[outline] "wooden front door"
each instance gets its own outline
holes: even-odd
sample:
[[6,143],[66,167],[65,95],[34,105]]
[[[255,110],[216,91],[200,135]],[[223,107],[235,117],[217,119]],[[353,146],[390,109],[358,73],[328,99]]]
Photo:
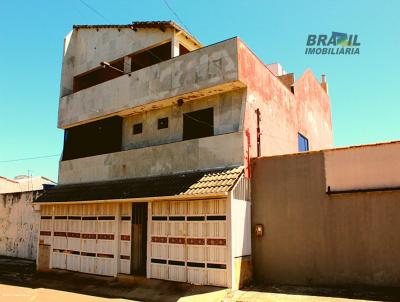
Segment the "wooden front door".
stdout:
[[147,227],[148,203],[133,203],[132,210],[132,230],[131,259],[131,274],[138,275],[146,275],[146,261],[147,257],[146,253],[147,249]]

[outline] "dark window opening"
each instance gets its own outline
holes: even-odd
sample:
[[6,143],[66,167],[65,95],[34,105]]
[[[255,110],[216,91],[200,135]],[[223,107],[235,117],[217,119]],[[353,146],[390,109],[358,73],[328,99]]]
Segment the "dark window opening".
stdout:
[[[73,84],[73,93],[102,83],[116,78],[125,74],[124,72],[125,68],[124,58],[120,58],[110,63],[111,67],[99,67],[83,73],[74,77]],[[153,65],[171,58],[171,42],[166,43],[138,53],[129,55],[131,59],[131,72]],[[185,52],[185,48],[183,47],[181,52]]]
[[64,135],[64,146],[62,160],[68,160],[85,157],[121,151],[122,135],[122,118],[117,116],[108,118],[90,123],[66,129]]
[[171,42],[169,42],[145,51],[135,54],[131,55],[131,70],[132,72],[158,63],[167,60],[171,58]]
[[186,140],[211,136],[215,135],[214,134],[213,108],[209,108],[201,110],[183,114],[183,140]]
[[109,67],[99,67],[97,68],[74,77],[73,84],[73,92],[76,92],[116,78],[123,75],[124,65],[124,59],[122,58],[110,63],[113,68]]
[[183,55],[190,52],[190,51],[181,44],[179,44],[179,55]]
[[143,132],[143,124],[141,123],[137,123],[139,124],[134,124],[133,127],[133,134],[136,135],[134,134],[139,134]]
[[308,139],[304,136],[302,134],[298,133],[298,151],[300,152],[304,152],[309,151],[309,143]]
[[162,118],[158,119],[158,129],[161,129],[168,128],[168,117],[164,118]]

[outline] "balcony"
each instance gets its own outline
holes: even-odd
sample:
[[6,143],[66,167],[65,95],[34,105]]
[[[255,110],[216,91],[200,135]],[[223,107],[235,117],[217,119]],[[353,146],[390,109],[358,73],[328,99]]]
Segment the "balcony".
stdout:
[[208,137],[149,147],[87,157],[60,162],[59,171],[59,184],[66,184],[102,181],[171,174],[180,172],[205,169],[219,167],[224,167],[236,164],[243,164],[243,135],[241,131],[231,133]]
[[67,128],[81,123],[115,115],[125,115],[149,109],[153,109],[171,105],[179,99],[190,100],[227,91],[244,86],[238,79],[238,58],[237,39],[233,38],[186,54],[136,71],[60,98],[58,124],[59,128]]

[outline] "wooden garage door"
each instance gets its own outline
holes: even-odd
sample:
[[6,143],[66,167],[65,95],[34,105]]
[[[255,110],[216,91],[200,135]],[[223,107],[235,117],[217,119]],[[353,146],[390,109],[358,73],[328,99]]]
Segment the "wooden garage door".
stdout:
[[151,213],[151,250],[150,265],[152,278],[165,279],[175,281],[222,286],[227,286],[227,265],[226,224],[226,200],[222,199],[212,200],[180,201],[157,202],[153,203]]

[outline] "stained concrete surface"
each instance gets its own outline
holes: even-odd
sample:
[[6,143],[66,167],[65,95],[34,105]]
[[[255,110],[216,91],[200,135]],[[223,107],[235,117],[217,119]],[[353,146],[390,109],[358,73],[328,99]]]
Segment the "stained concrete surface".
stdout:
[[290,301],[314,301],[318,302],[361,301],[400,301],[400,288],[336,288],[281,286],[274,286],[261,284],[252,286],[240,291],[234,291],[216,287],[191,285],[172,282],[140,278],[133,280],[126,279],[118,281],[110,277],[104,277],[64,271],[42,272],[36,272],[34,262],[15,258],[0,257],[0,302],[5,301],[9,302],[20,301],[40,302],[45,301],[77,301],[81,302],[98,301],[172,301],[189,302],[212,301],[218,302],[273,301],[283,302]]

